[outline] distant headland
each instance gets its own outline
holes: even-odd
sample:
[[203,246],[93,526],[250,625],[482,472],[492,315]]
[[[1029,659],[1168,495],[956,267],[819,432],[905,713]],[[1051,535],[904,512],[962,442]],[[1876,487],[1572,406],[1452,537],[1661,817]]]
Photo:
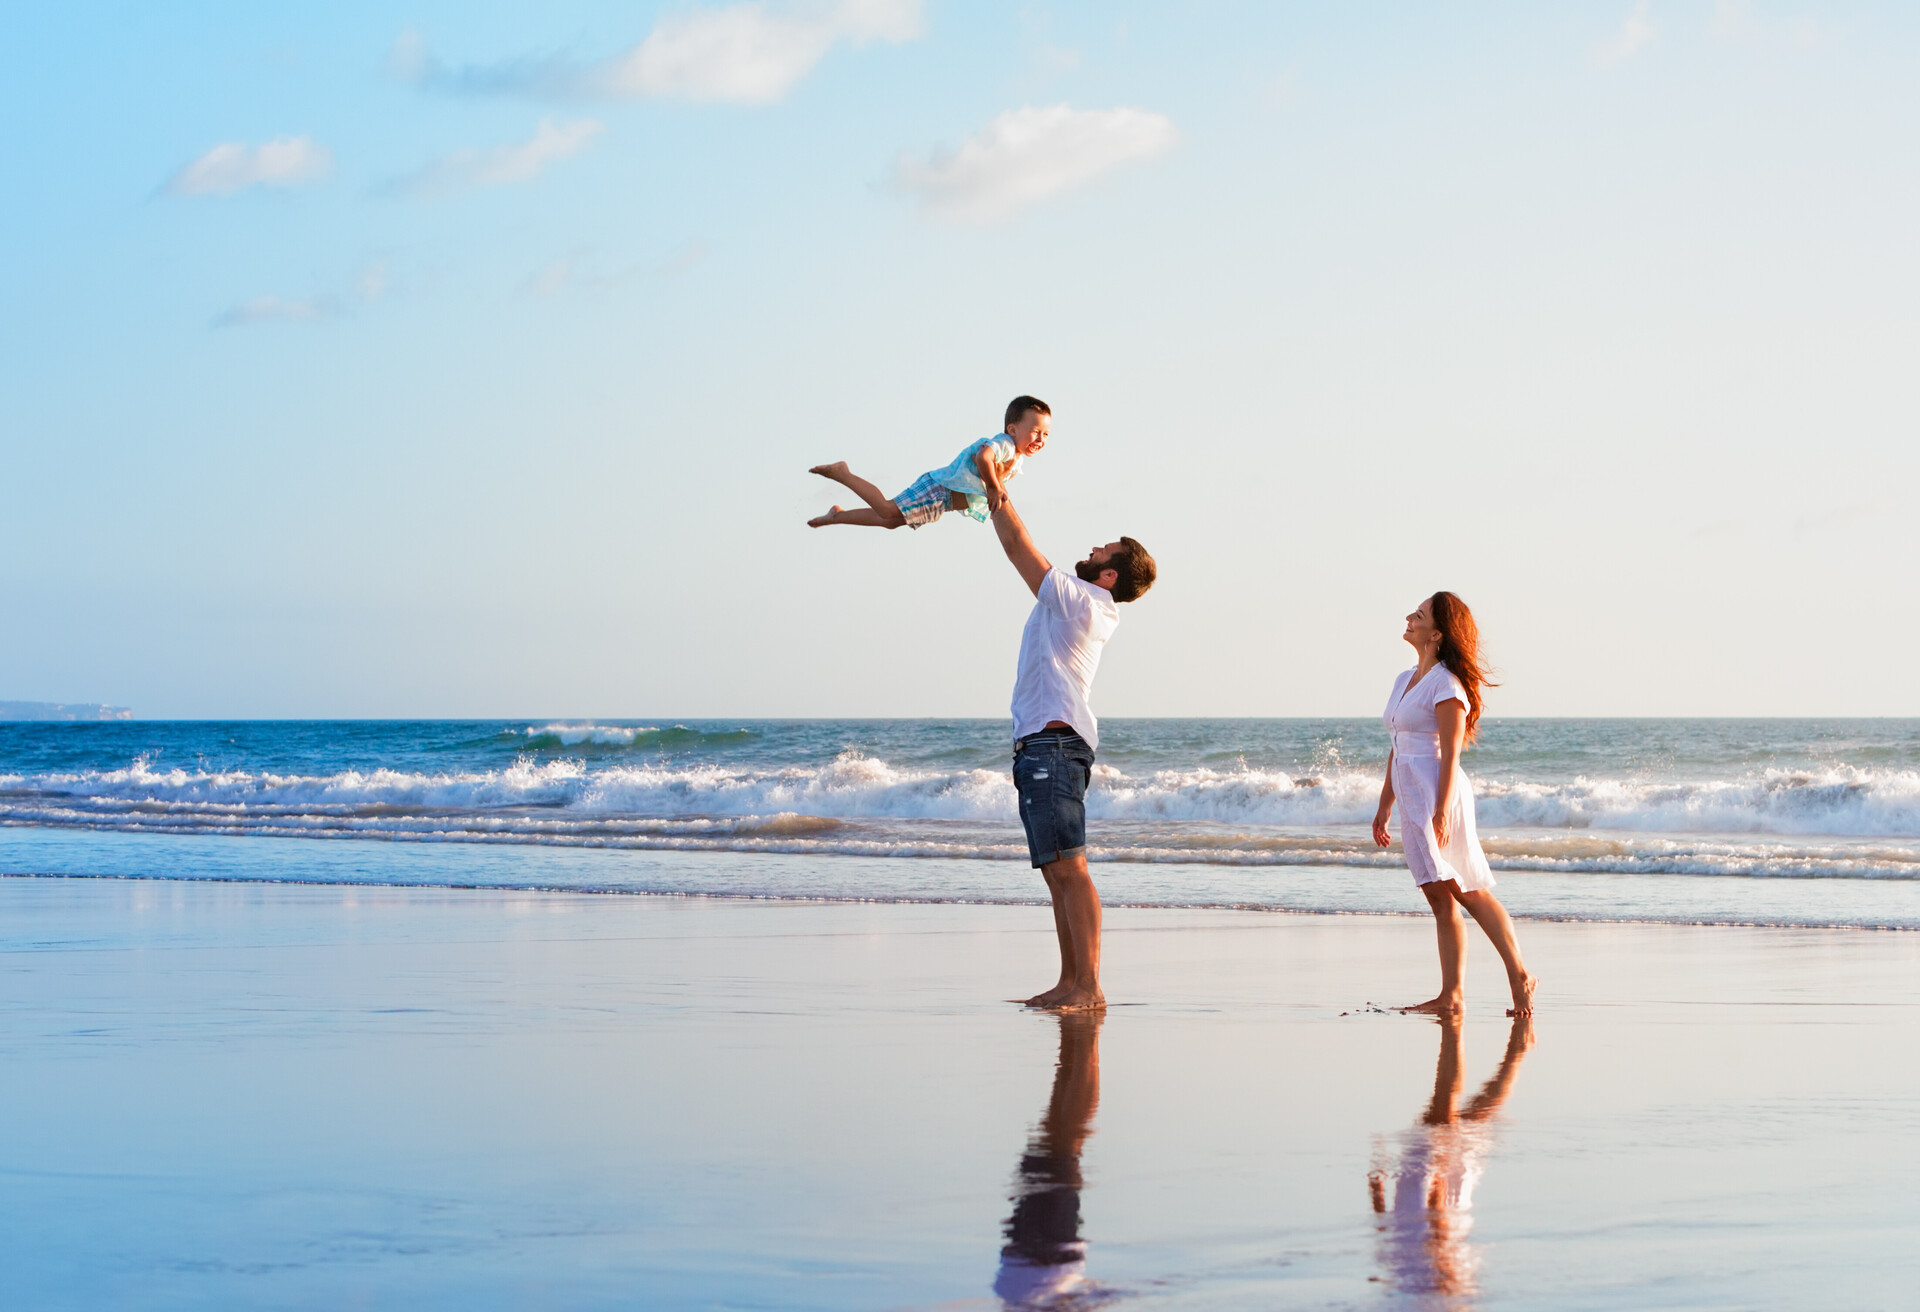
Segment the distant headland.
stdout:
[[132,709],[101,704],[69,704],[23,701],[0,701],[0,721],[74,722],[85,721],[124,721],[133,719]]

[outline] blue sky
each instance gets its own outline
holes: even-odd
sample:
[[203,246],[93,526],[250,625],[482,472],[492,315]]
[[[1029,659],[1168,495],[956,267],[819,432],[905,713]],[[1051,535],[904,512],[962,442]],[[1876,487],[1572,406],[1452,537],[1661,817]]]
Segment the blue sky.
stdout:
[[1043,548],[1061,562],[1127,532],[1161,558],[1163,584],[1124,613],[1095,700],[1103,714],[1374,714],[1403,658],[1398,617],[1437,586],[1469,598],[1507,679],[1493,709],[1516,714],[1914,714],[1916,389],[1920,320],[1920,32],[1905,6],[1673,0],[1575,5],[1021,4],[769,2],[760,4],[14,6],[4,18],[7,207],[0,211],[0,448],[10,497],[0,532],[0,697],[115,701],[149,716],[1003,714],[1026,596],[984,528],[952,518],[917,534],[802,527],[838,495],[804,469],[838,457],[894,490],[996,426],[1007,397],[1030,390],[1055,406],[1054,441],[1012,488]]

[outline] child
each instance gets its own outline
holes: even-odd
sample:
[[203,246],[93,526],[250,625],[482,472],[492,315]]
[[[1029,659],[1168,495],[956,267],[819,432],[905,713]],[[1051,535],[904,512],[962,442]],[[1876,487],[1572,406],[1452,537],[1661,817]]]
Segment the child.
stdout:
[[1023,460],[1044,448],[1050,429],[1050,408],[1036,397],[1021,395],[1008,404],[1002,433],[970,443],[949,466],[924,474],[894,499],[885,498],[874,484],[851,473],[844,461],[812,467],[811,472],[843,484],[867,501],[867,507],[845,510],[837,504],[827,513],[807,521],[812,528],[841,523],[894,529],[903,525],[916,529],[937,519],[949,508],[984,522],[1005,498],[1004,482],[1018,472]]

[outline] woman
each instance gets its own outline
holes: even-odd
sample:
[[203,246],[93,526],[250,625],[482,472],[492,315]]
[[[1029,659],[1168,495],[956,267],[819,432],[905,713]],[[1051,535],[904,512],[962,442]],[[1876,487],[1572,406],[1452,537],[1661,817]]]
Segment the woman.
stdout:
[[1383,719],[1392,735],[1392,749],[1372,830],[1380,847],[1389,846],[1388,821],[1396,799],[1400,803],[1403,847],[1413,875],[1435,914],[1441,967],[1441,992],[1433,999],[1402,1010],[1446,1014],[1461,1011],[1465,939],[1459,909],[1463,906],[1488,936],[1505,963],[1514,1000],[1508,1016],[1531,1015],[1536,978],[1525,969],[1508,914],[1491,890],[1496,883],[1477,839],[1471,785],[1458,767],[1459,753],[1474,737],[1482,709],[1481,688],[1489,684],[1480,657],[1477,627],[1465,603],[1450,592],[1436,592],[1408,617],[1404,638],[1418,654],[1418,665],[1398,676]]

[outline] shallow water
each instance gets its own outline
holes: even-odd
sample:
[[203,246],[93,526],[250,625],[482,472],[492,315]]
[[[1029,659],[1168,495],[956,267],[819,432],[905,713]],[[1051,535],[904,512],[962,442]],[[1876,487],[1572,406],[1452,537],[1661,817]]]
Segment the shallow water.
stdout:
[[[1045,885],[1025,861],[761,853],[749,856],[712,850],[656,850],[497,843],[384,842],[139,833],[19,826],[0,828],[0,875],[100,876],[109,878],[354,884],[372,886],[531,889],[786,900],[1030,904],[1045,901]],[[1514,915],[1537,919],[1920,930],[1920,880],[1850,878],[1804,879],[1666,874],[1567,874],[1503,871],[1497,892]],[[1217,864],[1116,862],[1095,866],[1097,884],[1108,907],[1225,908],[1341,913],[1426,915],[1426,905],[1403,866],[1292,865],[1246,868]]]
[[1498,970],[1477,941],[1461,1030],[1371,1009],[1431,991],[1431,931],[1417,920],[1121,910],[1109,916],[1107,1017],[1068,1023],[996,1002],[1037,982],[1052,939],[1036,908],[859,905],[165,881],[0,880],[1,1041],[12,1077],[0,1084],[0,1269],[10,1305],[44,1308],[1025,1307],[1037,1288],[1061,1293],[1051,1306],[1557,1308],[1901,1306],[1914,1284],[1920,1138],[1920,937],[1831,931],[1534,924],[1523,935],[1543,982],[1541,1017],[1520,1041],[1498,1011]]

